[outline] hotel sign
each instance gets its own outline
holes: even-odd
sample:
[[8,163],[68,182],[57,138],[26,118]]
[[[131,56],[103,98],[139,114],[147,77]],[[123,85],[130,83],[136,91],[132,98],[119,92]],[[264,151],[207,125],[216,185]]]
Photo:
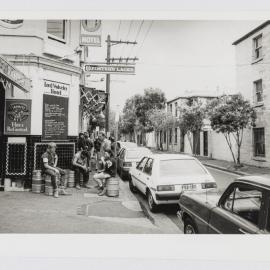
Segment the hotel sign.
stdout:
[[69,96],[70,85],[65,83],[57,82],[49,80],[44,80],[44,93],[46,94],[58,96],[67,97]]
[[80,43],[80,45],[85,46],[101,47],[101,20],[82,20],[81,23]]
[[5,61],[4,57],[0,56],[0,76],[2,75],[4,78],[5,79],[10,82],[17,87],[26,92],[29,92],[31,87],[31,80],[28,78],[20,71],[13,66],[6,60]]
[[114,65],[106,64],[85,64],[84,66],[84,70],[86,74],[98,73],[99,74],[113,74],[134,75],[135,73],[135,66],[131,65],[124,65],[112,64]]

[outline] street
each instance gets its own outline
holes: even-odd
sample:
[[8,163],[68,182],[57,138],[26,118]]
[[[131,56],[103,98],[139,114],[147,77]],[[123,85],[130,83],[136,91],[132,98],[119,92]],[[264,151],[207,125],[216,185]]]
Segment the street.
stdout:
[[[154,214],[154,213],[149,212],[146,198],[145,198],[142,194],[139,193],[135,194],[135,195],[138,200],[145,208],[146,209],[151,221],[155,224],[160,227],[168,233],[183,233],[183,228],[181,228],[180,224],[176,215],[177,210],[178,212],[178,207],[173,205],[165,205],[161,207],[159,212]],[[238,175],[223,171],[211,168],[208,168],[209,171],[215,179],[220,193],[222,193],[231,182],[238,177]]]

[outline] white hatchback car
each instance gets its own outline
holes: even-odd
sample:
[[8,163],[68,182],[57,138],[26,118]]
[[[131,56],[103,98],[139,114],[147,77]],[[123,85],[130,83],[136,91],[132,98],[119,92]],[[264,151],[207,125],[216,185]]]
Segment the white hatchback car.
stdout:
[[147,196],[148,204],[151,211],[155,212],[160,204],[178,204],[180,193],[184,191],[188,191],[212,189],[217,187],[215,180],[205,167],[195,158],[187,155],[175,154],[157,154],[153,155],[144,156],[135,168],[130,170],[131,179],[129,183],[130,189],[133,193],[138,190]]

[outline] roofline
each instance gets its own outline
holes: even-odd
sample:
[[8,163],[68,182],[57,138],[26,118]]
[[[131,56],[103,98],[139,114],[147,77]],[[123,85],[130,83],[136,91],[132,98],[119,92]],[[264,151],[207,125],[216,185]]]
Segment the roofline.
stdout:
[[217,98],[220,96],[213,96],[209,95],[205,96],[201,95],[193,95],[189,96],[181,96],[173,99],[166,102],[167,104],[177,100],[180,99],[185,99],[197,97],[202,98]]
[[267,21],[263,23],[243,36],[237,40],[232,43],[232,45],[236,45],[238,44],[249,37],[265,27],[269,24],[270,24],[270,20],[267,20]]

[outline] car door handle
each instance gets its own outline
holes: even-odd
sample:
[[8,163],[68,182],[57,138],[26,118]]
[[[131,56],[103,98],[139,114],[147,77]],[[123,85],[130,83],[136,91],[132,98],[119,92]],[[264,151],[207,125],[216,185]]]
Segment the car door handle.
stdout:
[[250,234],[250,233],[246,231],[241,228],[239,228],[239,232],[243,233],[244,234]]

